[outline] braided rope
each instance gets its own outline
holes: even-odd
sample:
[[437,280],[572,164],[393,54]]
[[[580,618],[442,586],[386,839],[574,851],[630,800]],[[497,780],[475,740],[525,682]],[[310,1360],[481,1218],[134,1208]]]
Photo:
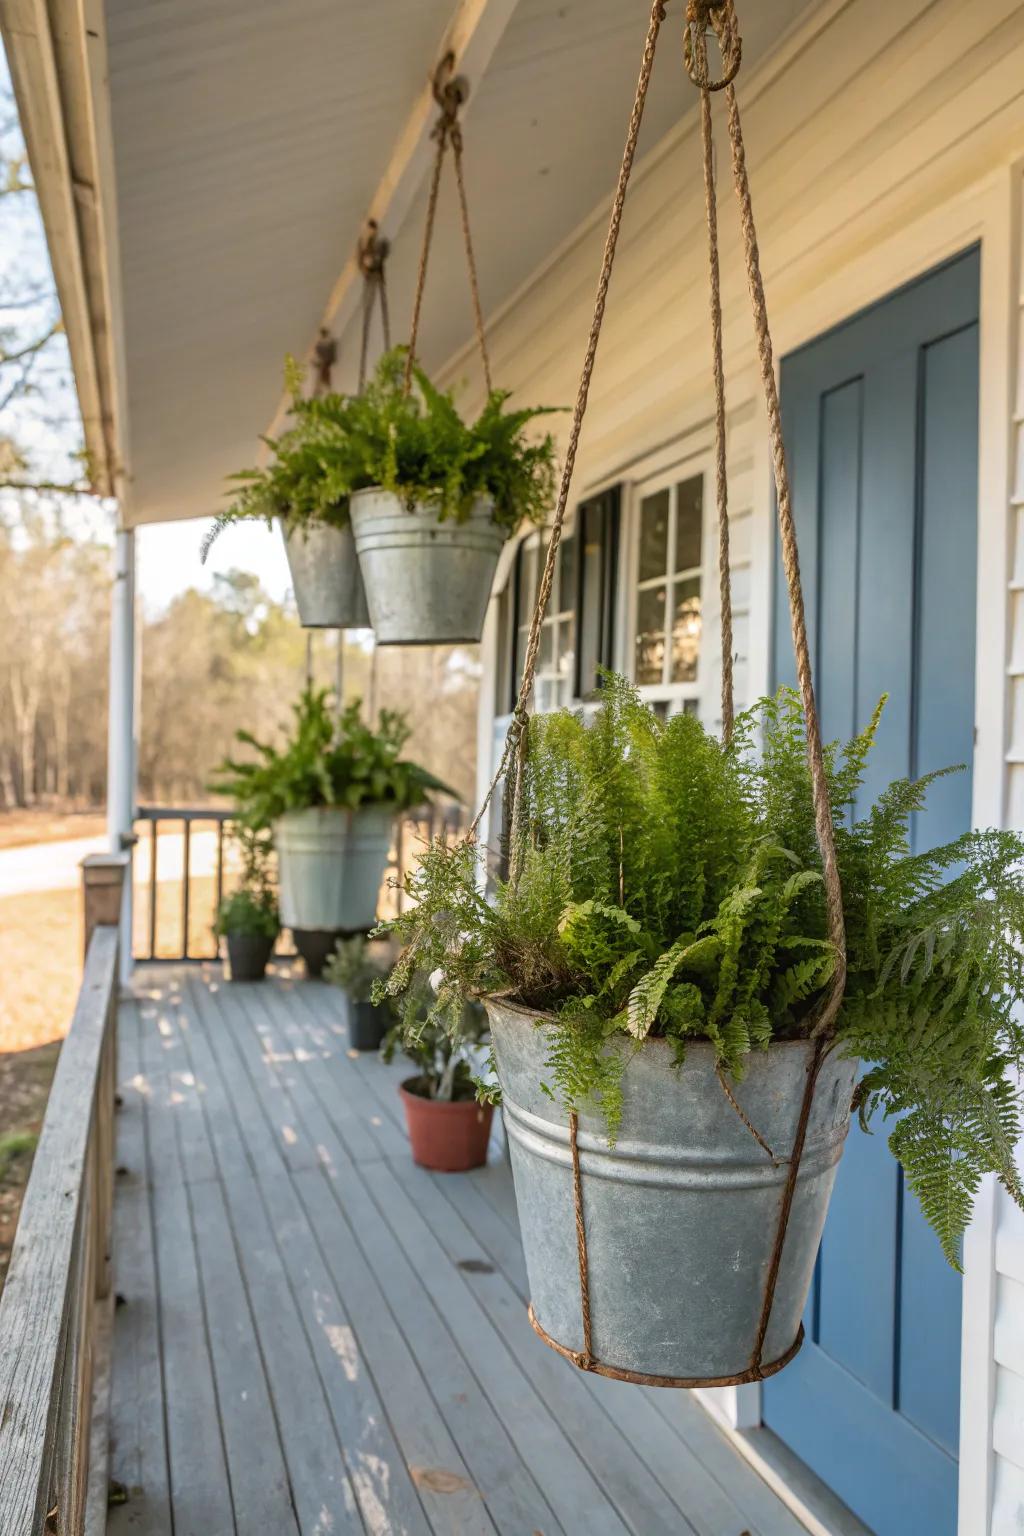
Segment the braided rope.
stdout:
[[807,736],[807,748],[817,838],[822,860],[828,931],[835,955],[835,972],[811,1036],[815,1038],[831,1034],[842,1002],[846,978],[845,923],[832,812],[811,665],[797,543],[774,362],[738,104],[733,84],[726,86],[726,94],[735,186],[740,205],[742,237],[768,421],[776,490],[781,549],[788,590],[793,645]]
[[[685,52],[687,72],[702,93],[702,139],[708,230],[713,363],[716,404],[716,458],[723,652],[723,727],[728,741],[733,725],[727,486],[725,451],[726,423],[719,257],[710,93],[726,91],[734,181],[739,202],[744,253],[769,424],[783,561],[789,597],[794,649],[804,715],[817,837],[822,858],[828,927],[836,958],[835,974],[811,1034],[814,1042],[788,1168],[752,1355],[748,1368],[732,1381],[758,1381],[782,1368],[801,1346],[803,1329],[784,1357],[765,1365],[763,1354],[820,1069],[828,1052],[845,985],[845,930],[831,807],[812,677],[798,554],[773,357],[740,119],[733,81],[740,65],[742,48],[732,0],[688,0]],[[510,882],[516,881],[528,732],[528,705],[602,323],[626,194],[664,11],[662,0],[654,0],[628,134],[611,213],[594,310],[545,564],[529,633],[523,676],[500,764],[468,835],[472,839],[506,769],[514,761],[512,785],[506,784],[506,806],[511,806]],[[584,1342],[582,1351],[572,1352],[545,1333],[531,1310],[531,1324],[546,1341],[582,1369],[647,1384],[698,1385],[607,1368],[593,1356],[589,1270],[576,1111],[569,1112],[573,1196]],[[718,1078],[729,1103],[765,1152],[777,1161],[719,1070]],[[723,79],[711,80],[705,39],[709,27],[715,31],[723,58]]]
[[492,380],[473,244],[471,234],[463,165],[463,133],[457,122],[450,130],[464,244],[478,346],[481,356],[487,394],[493,393]]
[[443,127],[440,133],[435,132],[437,146],[429,190],[423,242],[421,249],[404,377],[404,390],[407,395],[411,389],[427,271],[438,199],[443,162],[448,143],[448,127]]
[[509,834],[513,858],[510,875],[514,877],[519,822],[522,810],[522,766],[525,760],[525,731],[543,625],[551,593],[558,551],[604,315],[624,207],[652,71],[657,40],[665,14],[663,0],[654,0],[606,237],[593,314],[566,451],[558,497],[524,659],[523,676],[501,760],[480,809],[470,828],[469,837],[475,836],[488,805],[515,752],[516,768],[510,801],[511,815]]
[[727,415],[723,352],[722,314],[711,95],[706,88],[701,93],[702,142],[709,254],[709,297],[712,337],[713,368],[716,406],[715,424],[717,518],[719,549],[718,553],[721,629],[721,702],[723,739],[727,745],[731,743],[734,725],[734,670],[726,441]]
[[390,326],[387,299],[385,263],[390,250],[390,243],[379,235],[376,220],[368,220],[365,233],[357,248],[357,261],[364,279],[363,314],[358,383],[358,393],[362,395],[366,382],[371,322],[375,304],[379,301],[385,353],[390,350]]
[[453,75],[454,55],[448,52],[440,63],[433,78],[433,95],[441,111],[432,133],[437,146],[428,197],[428,203],[415,292],[410,337],[404,376],[404,392],[409,394],[415,362],[426,277],[433,237],[443,164],[448,145],[452,147],[460,212],[460,218],[476,333],[488,395],[492,392],[492,382],[469,214],[463,164],[464,141],[458,113],[468,96],[468,85],[462,77]]

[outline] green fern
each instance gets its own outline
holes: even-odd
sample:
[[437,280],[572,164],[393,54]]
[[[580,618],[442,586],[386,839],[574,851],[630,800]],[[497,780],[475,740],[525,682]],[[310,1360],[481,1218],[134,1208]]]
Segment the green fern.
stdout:
[[555,445],[550,433],[530,437],[527,430],[546,408],[505,409],[509,392],[492,391],[476,421],[464,423],[451,393],[438,390],[419,366],[413,369],[414,388],[407,393],[404,386],[406,348],[398,347],[385,354],[362,395],[329,394],[305,400],[293,360],[289,359],[287,379],[291,397],[291,425],[278,439],[262,439],[271,452],[266,467],[243,470],[232,477],[231,502],[205,535],[200,549],[203,561],[224,529],[241,520],[281,521],[288,530],[322,523],[347,526],[351,493],[377,485],[395,494],[407,505],[425,501],[435,508],[439,520],[464,521],[481,495],[493,501],[493,522],[510,534],[525,520],[539,524],[549,514],[554,495]]
[[[613,1134],[621,1107],[621,1073],[629,1054],[651,1036],[669,1040],[677,1063],[694,1037],[712,1041],[721,1067],[738,1079],[753,1052],[809,1033],[837,962],[828,934],[800,701],[786,689],[739,718],[731,747],[725,748],[688,715],[660,721],[625,681],[609,676],[594,720],[565,711],[531,720],[514,885],[500,884],[490,902],[480,894],[481,851],[433,846],[408,884],[409,907],[392,926],[420,966],[441,971],[443,1006],[453,1018],[463,998],[502,993],[553,1020],[549,1088],[565,1105],[598,1104]],[[846,748],[830,743],[825,751],[846,917],[848,978],[838,1025],[837,1048],[871,1063],[859,1095],[865,1124],[875,1112],[892,1122],[890,1144],[952,1264],[981,1179],[994,1172],[1017,1201],[1023,1197],[1013,1155],[1021,1131],[1021,1102],[1011,1077],[1024,1060],[1024,1033],[1014,1014],[1024,990],[1024,841],[1009,832],[973,833],[932,851],[913,852],[910,830],[937,775],[891,784],[864,815],[857,803],[883,704]]]

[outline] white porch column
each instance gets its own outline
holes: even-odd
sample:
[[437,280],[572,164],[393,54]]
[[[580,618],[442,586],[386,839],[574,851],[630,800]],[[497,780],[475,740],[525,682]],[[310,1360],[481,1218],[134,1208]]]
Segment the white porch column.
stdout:
[[[133,530],[119,530],[116,536],[112,596],[110,648],[107,781],[107,823],[110,852],[133,854],[136,792],[136,671],[135,538]],[[128,983],[132,969],[132,862],[130,856],[122,897],[120,942],[122,983]]]

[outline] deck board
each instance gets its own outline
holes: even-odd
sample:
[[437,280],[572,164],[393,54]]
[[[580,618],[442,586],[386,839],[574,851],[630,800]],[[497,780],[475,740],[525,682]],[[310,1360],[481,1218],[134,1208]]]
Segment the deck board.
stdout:
[[410,1163],[397,1087],[403,1068],[349,1052],[341,995],[327,986],[278,978],[259,986],[226,986],[215,968],[143,971],[121,1015],[119,1160],[124,1166],[115,1206],[117,1288],[127,1297],[115,1323],[111,1475],[130,1486],[129,1502],[110,1511],[111,1536],[322,1536],[365,1531],[377,1536],[739,1536],[799,1536],[803,1528],[690,1397],[643,1391],[575,1373],[537,1340],[525,1319],[526,1274],[516,1228],[514,1196],[498,1130],[487,1168],[468,1176],[431,1175]]

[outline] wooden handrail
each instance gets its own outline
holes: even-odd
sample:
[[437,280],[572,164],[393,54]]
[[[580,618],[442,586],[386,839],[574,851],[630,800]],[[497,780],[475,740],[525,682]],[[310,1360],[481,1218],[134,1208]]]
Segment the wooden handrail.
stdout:
[[69,1032],[62,1047],[16,1235],[7,1282],[0,1300],[0,1531],[5,1536],[80,1536],[84,1526],[91,1408],[93,1342],[97,1303],[109,1296],[113,1164],[118,937],[115,927],[99,926],[90,939],[83,980]]

